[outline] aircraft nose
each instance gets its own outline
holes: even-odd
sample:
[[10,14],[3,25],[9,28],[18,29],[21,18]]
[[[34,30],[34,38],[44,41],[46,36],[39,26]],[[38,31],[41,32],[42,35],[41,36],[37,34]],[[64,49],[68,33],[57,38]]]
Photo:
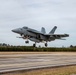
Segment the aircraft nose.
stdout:
[[14,30],[11,31],[14,32]]
[[14,29],[11,31],[17,33],[18,32],[17,29]]
[[13,32],[15,32],[14,28],[12,31]]

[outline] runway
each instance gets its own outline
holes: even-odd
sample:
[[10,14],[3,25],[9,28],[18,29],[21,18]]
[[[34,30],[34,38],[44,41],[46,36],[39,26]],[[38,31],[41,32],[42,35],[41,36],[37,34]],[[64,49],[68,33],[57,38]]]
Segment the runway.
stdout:
[[51,53],[52,52],[48,53],[39,53],[35,52],[37,53],[20,53],[22,54],[18,53],[19,54],[15,53],[3,54],[0,53],[0,75],[2,73],[11,72],[23,70],[28,70],[40,68],[53,67],[59,66],[72,65],[76,65],[76,53],[67,53],[69,52],[65,53],[57,53],[59,52],[55,53],[57,52],[53,53],[55,52]]

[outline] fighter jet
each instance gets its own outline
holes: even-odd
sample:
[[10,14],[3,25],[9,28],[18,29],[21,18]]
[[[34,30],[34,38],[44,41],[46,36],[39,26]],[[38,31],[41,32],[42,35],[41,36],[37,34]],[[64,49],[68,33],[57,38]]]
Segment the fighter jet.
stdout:
[[20,34],[21,37],[17,37],[20,38],[26,39],[25,43],[29,43],[29,40],[34,41],[32,42],[36,42],[32,45],[35,47],[36,47],[36,43],[45,42],[45,46],[47,47],[48,46],[47,42],[53,41],[57,39],[63,40],[67,40],[62,38],[67,37],[69,37],[69,34],[54,34],[54,33],[57,28],[57,26],[53,26],[55,27],[47,34],[44,27],[41,28],[41,31],[38,31],[34,29],[29,28],[25,26],[21,28],[14,29],[11,31],[19,34]]

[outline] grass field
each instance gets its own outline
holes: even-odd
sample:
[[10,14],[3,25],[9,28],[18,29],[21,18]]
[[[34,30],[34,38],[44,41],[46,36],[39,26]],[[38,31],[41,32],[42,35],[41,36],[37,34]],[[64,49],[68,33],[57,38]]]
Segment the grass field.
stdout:
[[8,74],[3,74],[6,75],[76,75],[76,66],[70,66],[66,67],[55,68],[43,69],[30,71],[26,72],[18,73],[14,74],[16,73],[10,74],[12,73]]
[[71,47],[66,48],[62,48],[50,47],[44,48],[46,47],[40,48],[28,46],[0,46],[0,52],[5,52],[6,51],[11,52],[12,51],[17,52],[21,51],[26,52],[31,52],[29,51],[36,52],[76,52],[76,48],[69,48]]

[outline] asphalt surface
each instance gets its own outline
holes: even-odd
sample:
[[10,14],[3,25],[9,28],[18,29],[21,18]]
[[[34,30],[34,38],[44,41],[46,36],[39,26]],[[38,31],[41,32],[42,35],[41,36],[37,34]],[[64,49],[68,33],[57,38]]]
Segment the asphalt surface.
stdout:
[[0,73],[9,72],[21,70],[26,70],[39,68],[50,67],[60,66],[67,65],[74,65],[75,64],[76,66],[76,54],[74,53],[75,54],[71,53],[73,54],[65,53],[67,54],[63,53],[51,53],[47,54],[49,53],[38,54],[40,53],[36,54],[38,53],[34,54],[36,53],[32,54],[34,53],[30,54],[25,53],[27,54],[22,53],[24,54],[20,53],[22,54],[0,54]]

